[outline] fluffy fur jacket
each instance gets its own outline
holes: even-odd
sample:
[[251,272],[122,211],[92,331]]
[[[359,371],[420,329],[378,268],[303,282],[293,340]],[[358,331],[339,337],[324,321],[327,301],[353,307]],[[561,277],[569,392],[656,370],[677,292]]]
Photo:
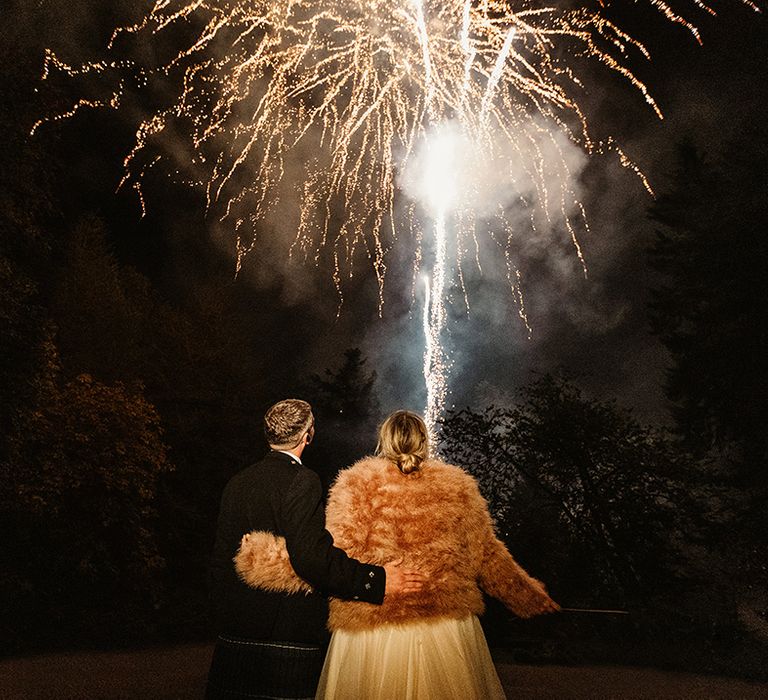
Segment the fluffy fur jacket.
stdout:
[[[336,545],[358,560],[381,565],[402,557],[404,566],[427,574],[430,578],[420,593],[385,597],[382,605],[330,599],[329,629],[362,630],[389,623],[398,623],[434,617],[462,618],[483,612],[482,590],[501,601],[519,617],[529,617],[540,612],[542,600],[547,598],[543,585],[522,569],[495,535],[489,511],[474,479],[460,468],[433,460],[425,461],[419,471],[406,475],[382,458],[368,457],[341,472],[330,492],[326,513],[327,525]],[[251,586],[294,593],[312,589],[293,572],[283,539],[266,532],[254,532],[245,535],[234,561],[239,575]]]

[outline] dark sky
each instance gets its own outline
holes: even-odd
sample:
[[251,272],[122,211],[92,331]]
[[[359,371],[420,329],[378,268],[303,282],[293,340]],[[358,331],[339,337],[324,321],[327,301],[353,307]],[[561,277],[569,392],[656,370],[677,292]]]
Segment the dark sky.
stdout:
[[[580,375],[582,384],[593,396],[617,399],[644,420],[666,421],[662,389],[666,352],[649,333],[645,309],[649,277],[644,253],[655,231],[646,214],[652,200],[637,178],[621,167],[614,156],[590,159],[581,172],[579,185],[590,222],[590,232],[580,235],[590,275],[585,280],[577,259],[568,246],[521,241],[520,262],[532,335],[529,339],[502,274],[496,274],[491,254],[483,276],[469,270],[470,313],[458,302],[450,307],[450,344],[454,365],[450,376],[451,404],[479,406],[512,399],[516,388],[537,373],[562,367]],[[591,119],[601,134],[612,134],[648,176],[656,191],[663,192],[674,164],[675,145],[687,137],[714,157],[728,141],[744,139],[751,129],[761,129],[766,95],[768,30],[764,17],[732,1],[718,6],[718,19],[691,10],[702,31],[702,47],[684,29],[665,24],[649,14],[626,17],[627,23],[652,51],[652,63],[632,65],[648,84],[666,116],[660,122],[639,95],[608,74],[599,71],[585,91]],[[273,333],[290,327],[305,372],[336,365],[344,348],[360,346],[378,375],[377,387],[383,412],[401,406],[423,408],[425,396],[421,371],[422,342],[419,304],[411,301],[409,256],[393,253],[381,319],[377,311],[377,288],[371,269],[363,264],[345,290],[345,303],[337,320],[337,299],[328,271],[296,260],[286,263],[280,237],[266,228],[263,243],[251,257],[237,283],[272,290],[272,305],[253,309],[255,315],[274,314]],[[234,263],[220,252],[218,226],[203,215],[201,198],[161,178],[148,183],[149,216],[140,221],[138,205],[130,193],[113,195],[131,117],[104,114],[55,125],[42,137],[54,146],[69,180],[71,215],[93,208],[114,225],[117,251],[169,292],[197,285],[201,294],[214,286],[233,284]],[[126,20],[135,9],[132,3],[42,1],[38,3],[12,2],[10,38],[31,66],[42,64],[42,49],[48,45],[73,64],[95,57],[117,16]],[[39,98],[43,107],[56,99],[55,90]],[[40,91],[52,90],[50,84],[39,84]]]

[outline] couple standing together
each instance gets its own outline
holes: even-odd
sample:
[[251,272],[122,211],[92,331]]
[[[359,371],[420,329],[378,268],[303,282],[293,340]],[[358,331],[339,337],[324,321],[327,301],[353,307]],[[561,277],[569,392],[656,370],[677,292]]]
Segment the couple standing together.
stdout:
[[218,636],[208,681],[207,698],[309,698],[363,700],[435,699],[482,700],[504,697],[477,615],[484,611],[481,589],[524,618],[559,609],[541,584],[518,565],[494,533],[491,517],[474,479],[463,470],[431,458],[427,431],[421,416],[407,411],[395,411],[381,425],[375,457],[366,457],[338,475],[325,506],[319,477],[300,463],[303,450],[314,438],[314,421],[309,403],[291,398],[273,405],[264,416],[264,430],[272,452],[232,478],[223,492],[211,571],[213,600]]

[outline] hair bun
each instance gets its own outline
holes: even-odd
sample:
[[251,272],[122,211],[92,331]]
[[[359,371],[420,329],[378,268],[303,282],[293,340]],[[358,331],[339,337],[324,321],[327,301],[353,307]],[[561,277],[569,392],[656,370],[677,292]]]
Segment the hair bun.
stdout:
[[418,471],[421,465],[429,453],[429,442],[427,429],[422,418],[417,414],[402,410],[393,413],[384,421],[379,430],[379,440],[376,452],[397,466],[402,473],[408,474]]
[[418,470],[423,460],[419,455],[413,454],[401,454],[397,456],[397,465],[400,471],[404,474],[408,474]]

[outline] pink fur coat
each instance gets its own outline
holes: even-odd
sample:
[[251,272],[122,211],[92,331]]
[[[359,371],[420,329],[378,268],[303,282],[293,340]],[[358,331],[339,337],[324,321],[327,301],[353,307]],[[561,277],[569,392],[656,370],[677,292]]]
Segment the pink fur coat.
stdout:
[[[519,617],[529,617],[542,611],[542,604],[549,599],[542,583],[528,575],[514,560],[504,545],[495,535],[489,511],[474,479],[460,468],[434,460],[425,461],[420,471],[405,475],[383,458],[367,457],[340,473],[330,493],[326,513],[327,525],[336,545],[358,560],[380,565],[402,558],[404,567],[427,573],[429,579],[420,593],[385,597],[382,605],[334,599],[330,601],[329,629],[361,630],[388,623],[398,623],[433,617],[463,618],[483,611],[482,590],[501,601]],[[234,561],[240,577],[251,586],[291,593],[312,590],[293,571],[283,539],[266,532],[254,532],[245,535]]]

